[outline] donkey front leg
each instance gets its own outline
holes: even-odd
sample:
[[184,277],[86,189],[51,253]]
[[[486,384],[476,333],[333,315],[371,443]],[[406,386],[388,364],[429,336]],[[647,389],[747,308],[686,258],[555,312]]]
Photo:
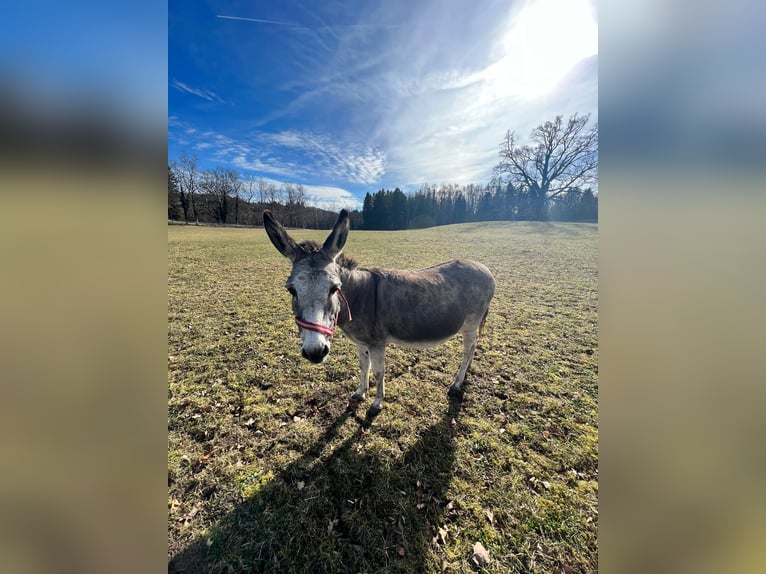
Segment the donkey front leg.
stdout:
[[385,346],[378,348],[370,348],[369,350],[373,373],[377,384],[376,397],[372,404],[367,411],[367,417],[371,419],[378,415],[382,409],[382,405],[385,395],[385,385],[384,378],[385,360],[384,356],[385,352]]
[[370,354],[368,347],[360,344],[357,347],[359,358],[361,374],[361,382],[359,387],[352,397],[349,404],[356,405],[366,399],[369,386]]
[[463,333],[463,358],[454,382],[451,386],[448,392],[448,396],[458,398],[462,395],[461,386],[464,380],[467,371],[471,363],[477,345],[478,337],[478,329]]

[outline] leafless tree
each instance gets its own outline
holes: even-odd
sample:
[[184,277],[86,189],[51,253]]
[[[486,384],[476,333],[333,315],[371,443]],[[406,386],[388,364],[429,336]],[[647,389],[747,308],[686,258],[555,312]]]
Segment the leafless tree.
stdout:
[[279,191],[276,185],[272,183],[267,185],[266,189],[265,194],[268,199],[269,204],[273,205],[278,201],[279,197]]
[[235,225],[239,225],[240,201],[240,197],[242,192],[243,182],[236,171],[231,170],[227,170],[230,187],[230,191],[234,198],[235,202]]
[[574,114],[565,123],[560,116],[537,127],[530,134],[531,144],[519,145],[518,134],[509,130],[500,145],[499,154],[501,159],[495,168],[495,175],[523,190],[527,191],[533,215],[536,219],[544,219],[548,200],[574,189],[583,188],[597,179],[598,157],[598,124],[585,131],[590,115],[581,116]]
[[180,199],[185,221],[189,222],[192,215],[197,223],[198,221],[198,216],[196,200],[196,195],[199,191],[200,181],[201,177],[198,166],[198,158],[195,156],[190,156],[184,152],[180,156],[178,161],[172,161],[171,168],[178,183],[179,197]]
[[266,202],[268,198],[268,185],[266,181],[263,177],[259,177],[256,182],[256,189],[257,189],[260,208],[263,209]]
[[296,200],[297,194],[295,186],[291,183],[283,183],[281,187],[282,189],[282,193],[286,201],[287,221],[287,226],[296,227],[296,215],[297,207]]
[[242,180],[241,191],[241,195],[245,202],[247,207],[247,212],[243,219],[247,222],[248,220],[251,225],[256,225],[258,221],[255,221],[254,212],[252,203],[257,191],[255,178],[251,175],[247,175]]
[[300,227],[305,228],[306,224],[305,217],[305,201],[306,195],[305,188],[302,184],[298,184],[295,189],[296,212],[298,219],[296,222],[297,226]]
[[205,194],[207,202],[208,211],[216,223],[223,224],[227,222],[231,200],[236,197],[241,186],[241,182],[238,175],[235,171],[218,167],[218,168],[204,172],[201,187]]

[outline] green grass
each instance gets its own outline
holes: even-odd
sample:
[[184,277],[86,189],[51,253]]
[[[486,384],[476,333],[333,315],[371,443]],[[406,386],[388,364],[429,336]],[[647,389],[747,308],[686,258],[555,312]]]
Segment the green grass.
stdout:
[[[358,385],[359,370],[354,345],[339,331],[326,364],[317,367],[303,360],[284,282],[291,266],[270,244],[263,230],[169,227],[168,428],[168,469],[169,571],[196,572],[471,572],[472,545],[481,541],[492,557],[484,572],[593,572],[597,571],[598,475],[597,395],[597,226],[588,224],[504,223],[463,224],[408,232],[351,232],[345,251],[363,265],[412,268],[463,256],[481,261],[494,272],[498,289],[466,383],[463,403],[450,402],[445,395],[462,358],[459,337],[435,349],[415,350],[390,346],[386,354],[387,396],[383,411],[367,429],[358,415],[344,412],[349,398]],[[323,239],[327,232],[297,232],[295,238]]]

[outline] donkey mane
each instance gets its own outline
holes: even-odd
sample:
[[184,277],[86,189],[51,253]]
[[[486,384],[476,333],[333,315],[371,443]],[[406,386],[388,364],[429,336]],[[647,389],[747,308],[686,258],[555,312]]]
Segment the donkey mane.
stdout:
[[[316,241],[310,240],[305,240],[297,244],[302,253],[301,258],[312,254],[321,252],[321,246]],[[336,258],[336,263],[342,267],[351,270],[358,268],[358,263],[353,259],[348,257],[342,253]]]

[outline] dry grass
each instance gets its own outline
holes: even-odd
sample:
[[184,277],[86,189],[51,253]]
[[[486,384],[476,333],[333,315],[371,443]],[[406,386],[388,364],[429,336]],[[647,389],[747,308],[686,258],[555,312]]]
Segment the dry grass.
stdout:
[[[597,226],[588,224],[482,223],[404,232],[350,232],[346,253],[368,266],[419,267],[461,256],[483,261],[495,274],[498,288],[475,360],[466,379],[463,403],[449,402],[446,393],[461,359],[460,338],[426,351],[389,347],[387,354],[387,397],[383,411],[368,429],[344,409],[359,380],[355,347],[339,332],[327,363],[317,368],[302,360],[284,282],[290,267],[260,230],[169,227],[168,444],[169,572],[469,572],[473,545],[481,541],[492,559],[485,572],[593,572],[597,570],[598,474],[597,405]],[[323,239],[325,232],[295,232],[297,238]]]

